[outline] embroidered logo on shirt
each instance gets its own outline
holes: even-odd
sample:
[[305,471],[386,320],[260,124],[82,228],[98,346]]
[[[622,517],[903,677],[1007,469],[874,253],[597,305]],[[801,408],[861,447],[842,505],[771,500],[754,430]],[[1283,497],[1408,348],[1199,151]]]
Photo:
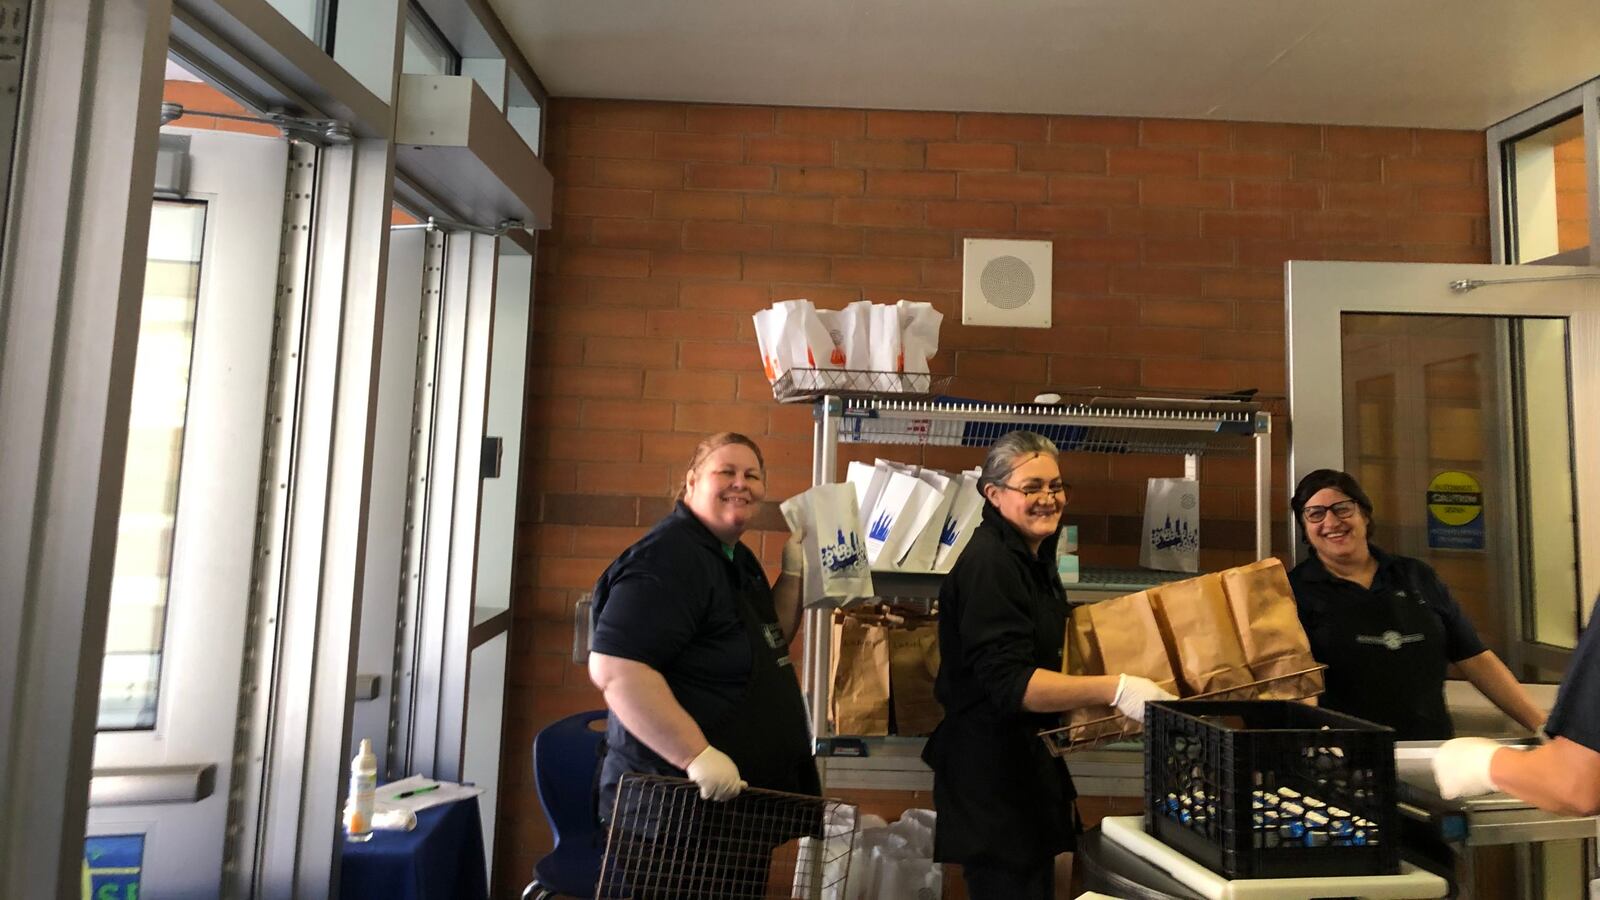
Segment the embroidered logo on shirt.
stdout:
[[1357,642],[1362,644],[1382,646],[1391,651],[1398,651],[1406,644],[1425,641],[1424,634],[1403,634],[1394,630],[1388,630],[1380,635],[1360,635],[1356,637]]

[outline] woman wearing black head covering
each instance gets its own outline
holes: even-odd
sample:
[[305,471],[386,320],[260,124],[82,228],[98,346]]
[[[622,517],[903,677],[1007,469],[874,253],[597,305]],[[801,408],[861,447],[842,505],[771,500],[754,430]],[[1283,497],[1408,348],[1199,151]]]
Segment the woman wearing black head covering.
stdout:
[[1451,664],[1504,713],[1530,730],[1538,730],[1546,717],[1496,654],[1485,648],[1473,627],[1434,570],[1421,560],[1389,554],[1368,541],[1374,507],[1355,479],[1345,472],[1322,468],[1306,475],[1297,487],[1290,505],[1311,555],[1290,573],[1300,618],[1310,640],[1313,656],[1328,667],[1321,705],[1394,728],[1398,740],[1444,740],[1454,736],[1442,686]]

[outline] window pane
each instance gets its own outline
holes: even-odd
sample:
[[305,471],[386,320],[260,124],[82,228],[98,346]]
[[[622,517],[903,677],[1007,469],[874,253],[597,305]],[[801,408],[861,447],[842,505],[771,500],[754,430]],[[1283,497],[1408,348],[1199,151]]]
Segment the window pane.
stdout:
[[144,296],[129,419],[129,428],[98,721],[101,730],[153,728],[155,722],[190,370],[200,278],[200,261],[206,206],[202,203],[157,200],[153,206],[148,246]]
[[408,17],[404,33],[402,67],[403,73],[425,75],[451,75],[457,72],[456,55],[444,40],[436,34],[432,28],[414,14]]
[[324,26],[327,16],[327,4],[322,0],[268,0],[269,4],[287,19],[299,30],[314,41],[325,50],[329,50],[324,33]]
[[1575,114],[1538,132],[1506,143],[1507,184],[1511,188],[1506,213],[1515,217],[1511,221],[1516,263],[1531,262],[1589,246],[1588,198],[1582,116]]

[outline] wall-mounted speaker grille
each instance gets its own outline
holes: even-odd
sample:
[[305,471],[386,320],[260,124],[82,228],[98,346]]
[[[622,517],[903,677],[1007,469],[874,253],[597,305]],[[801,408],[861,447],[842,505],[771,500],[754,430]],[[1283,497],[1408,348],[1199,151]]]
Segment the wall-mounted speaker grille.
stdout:
[[1052,245],[1049,241],[966,239],[964,243],[964,259],[963,324],[1047,328],[1051,326],[1051,279]]

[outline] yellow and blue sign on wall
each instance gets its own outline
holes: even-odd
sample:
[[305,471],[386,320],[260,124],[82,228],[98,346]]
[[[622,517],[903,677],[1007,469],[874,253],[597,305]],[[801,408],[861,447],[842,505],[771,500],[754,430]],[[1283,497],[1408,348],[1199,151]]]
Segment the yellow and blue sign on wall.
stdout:
[[1482,550],[1485,546],[1485,530],[1483,508],[1483,492],[1480,484],[1473,475],[1458,470],[1438,473],[1430,482],[1427,491],[1428,547],[1434,549]]
[[84,860],[84,900],[139,900],[140,878],[144,837],[140,835],[106,835],[86,837]]

